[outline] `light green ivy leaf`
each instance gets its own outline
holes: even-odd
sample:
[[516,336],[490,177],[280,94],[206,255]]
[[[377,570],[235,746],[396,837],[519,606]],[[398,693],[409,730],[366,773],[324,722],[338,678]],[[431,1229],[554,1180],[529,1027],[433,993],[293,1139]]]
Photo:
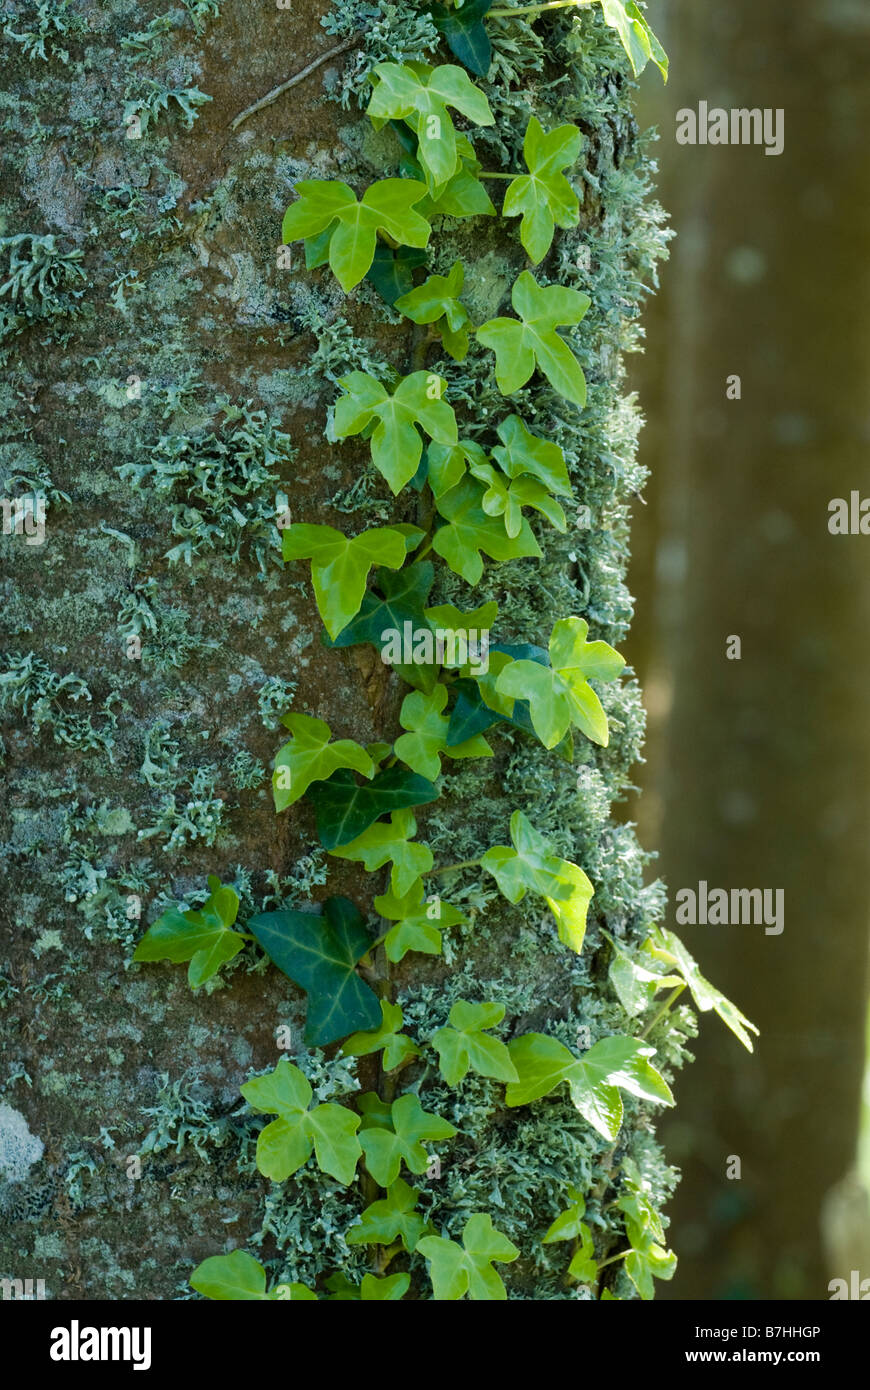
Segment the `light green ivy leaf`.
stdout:
[[351,1227],[345,1238],[348,1245],[373,1244],[388,1245],[399,1239],[407,1252],[413,1252],[420,1237],[431,1232],[432,1226],[415,1210],[420,1191],[411,1187],[400,1177],[389,1187],[386,1198],[372,1203],[363,1211],[360,1223]]
[[441,771],[441,754],[456,759],[492,756],[492,750],[483,736],[475,736],[457,745],[448,747],[446,737],[450,720],[442,712],[447,705],[448,691],[440,682],[430,693],[414,691],[405,696],[399,717],[402,727],[410,731],[396,739],[394,746],[395,753],[410,769],[431,780],[439,776]]
[[330,851],[336,857],[362,863],[369,874],[392,861],[390,886],[392,890],[400,897],[410,889],[419,876],[428,873],[433,867],[433,854],[427,845],[413,842],[412,837],[417,831],[416,819],[410,809],[400,809],[391,813],[389,822],[376,822],[350,843]]
[[578,954],[582,950],[588,907],[595,890],[586,875],[577,865],[551,854],[548,842],[533,826],[521,810],[515,810],[511,818],[510,828],[513,847],[495,846],[486,852],[481,861],[482,868],[493,875],[502,894],[512,903],[521,902],[528,888],[544,898],[556,921],[560,939]]
[[505,1006],[496,1002],[472,1003],[459,999],[452,1007],[449,1014],[449,1025],[437,1030],[431,1041],[439,1057],[439,1067],[444,1080],[454,1087],[472,1070],[482,1076],[506,1082],[520,1080],[506,1045],[498,1039],[487,1034],[484,1030],[493,1028],[502,1021],[505,1013]]
[[650,60],[658,67],[666,83],[668,74],[668,58],[662,46],[651,29],[635,0],[600,0],[605,22],[616,30],[630,62],[634,75],[638,76]]
[[513,414],[500,423],[497,431],[501,444],[493,448],[492,454],[508,478],[515,479],[523,475],[531,475],[539,481],[552,493],[562,496],[573,496],[563,451],[558,444],[541,438],[530,431],[519,415]]
[[282,746],[276,756],[273,777],[273,794],[276,812],[281,812],[301,798],[313,782],[328,779],[338,768],[351,768],[370,779],[375,774],[375,764],[363,748],[355,741],[346,739],[330,742],[331,732],[328,723],[299,713],[288,713],[280,721],[293,733],[293,740]]
[[578,727],[592,742],[607,747],[609,739],[608,721],[600,700],[589,683],[590,679],[609,681],[617,678],[625,663],[624,658],[604,641],[587,642],[588,625],[585,620],[572,616],[558,621],[553,627],[549,644],[550,667],[526,660],[515,661],[503,669],[498,678],[496,689],[500,695],[529,701],[531,717],[535,731],[546,748],[553,748],[559,743],[571,725]]
[[271,1073],[245,1083],[240,1089],[248,1104],[257,1111],[277,1114],[278,1118],[266,1126],[259,1135],[257,1145],[257,1166],[262,1174],[281,1183],[302,1167],[314,1150],[318,1167],[346,1187],[353,1179],[362,1148],[356,1136],[361,1117],[341,1105],[325,1103],[309,1109],[313,1094],[311,1086],[302,1072],[286,1059],[281,1059]]
[[234,958],[244,946],[246,935],[231,930],[239,909],[239,897],[231,887],[222,885],[217,876],[208,877],[210,896],[201,908],[183,911],[177,906],[169,907],[147,931],[134,952],[133,961],[148,962],[167,959],[174,963],[189,961],[188,981],[191,988],[198,988],[214,975],[221,965]]
[[338,380],[345,394],[339,398],[335,406],[334,435],[339,439],[362,433],[375,421],[370,443],[372,462],[388,483],[393,493],[397,495],[416,473],[423,452],[423,442],[416,425],[421,426],[431,439],[446,445],[456,444],[458,437],[454,408],[442,397],[448,383],[434,372],[418,371],[404,378],[392,394],[374,377],[365,372],[355,371]]
[[388,1188],[398,1177],[402,1161],[414,1173],[423,1173],[428,1166],[429,1156],[421,1141],[435,1141],[448,1139],[456,1135],[456,1129],[450,1122],[431,1112],[425,1111],[416,1095],[407,1092],[391,1104],[391,1128],[382,1127],[380,1105],[376,1107],[373,1124],[367,1123],[369,1116],[366,1096],[360,1098],[360,1108],[365,1112],[359,1141],[364,1153],[367,1169],[381,1187]]
[[583,137],[578,127],[568,124],[560,126],[549,133],[545,132],[537,118],[531,116],[524,139],[523,154],[529,173],[515,178],[508,187],[503,206],[503,215],[507,217],[522,216],[520,239],[532,262],[538,264],[550,249],[556,225],[564,230],[575,227],[579,220],[579,198],[562,171],[576,162],[582,145]]
[[375,67],[370,77],[374,89],[366,112],[377,126],[390,119],[406,120],[418,137],[418,157],[435,192],[456,174],[459,164],[456,133],[448,107],[458,110],[477,126],[492,126],[495,120],[485,95],[473,84],[464,70],[456,65],[444,64],[433,67],[418,61],[404,64],[382,63]]
[[[431,231],[430,223],[413,208],[428,194],[426,184],[411,179],[391,178],[370,185],[359,202],[350,186],[340,181],[304,180],[295,186],[301,198],[286,210],[282,227],[282,241],[287,244],[299,239],[315,238],[333,228],[328,240],[328,261],[343,290],[347,293],[363,279],[372,265],[377,245],[377,234],[381,231],[402,245],[418,248],[426,247]],[[312,256],[312,264],[319,264],[327,257],[325,245]]]
[[568,1083],[572,1102],[584,1118],[609,1142],[618,1136],[623,1116],[620,1088],[641,1099],[661,1104],[674,1105],[673,1097],[664,1079],[648,1060],[656,1051],[633,1038],[618,1036],[602,1039],[579,1058],[554,1037],[530,1032],[511,1042],[508,1048],[521,1080],[507,1086],[506,1102],[509,1107],[527,1104],[548,1094],[564,1082]]
[[342,1056],[365,1056],[383,1050],[383,1070],[389,1073],[409,1058],[419,1055],[419,1049],[408,1035],[400,1031],[404,1021],[401,1007],[386,1000],[381,1000],[382,1020],[380,1027],[370,1032],[357,1032],[342,1045]]
[[507,1293],[501,1278],[493,1267],[493,1263],[510,1263],[519,1257],[519,1251],[508,1238],[494,1227],[489,1214],[474,1214],[464,1226],[461,1245],[445,1237],[427,1236],[418,1241],[417,1249],[428,1260],[435,1301],[457,1301],[467,1294],[472,1301],[506,1301]]
[[[649,1007],[658,991],[667,987],[672,988],[682,983],[679,976],[657,973],[649,969],[638,959],[632,958],[612,936],[602,932],[613,948],[613,956],[609,968],[608,975],[621,1004],[629,1016],[634,1017],[642,1013]],[[647,958],[652,962],[653,958],[647,949]]]
[[669,930],[658,926],[653,928],[651,939],[655,957],[678,970],[688,986],[697,1007],[703,1012],[714,1010],[726,1025],[751,1053],[754,1049],[750,1033],[759,1034],[758,1028],[743,1015],[741,1011],[701,974],[697,963],[677,936]]
[[246,1252],[237,1250],[226,1255],[210,1257],[201,1262],[190,1278],[190,1286],[212,1300],[227,1301],[271,1301],[276,1300],[317,1301],[317,1295],[301,1283],[281,1284],[266,1292],[266,1272],[262,1264]]
[[435,324],[441,335],[445,350],[456,360],[463,361],[468,352],[468,331],[471,321],[467,309],[459,300],[464,282],[464,268],[461,260],[457,259],[447,276],[430,275],[424,283],[395,301],[394,307],[415,323],[422,325]]
[[557,285],[540,287],[529,271],[523,271],[513,286],[511,298],[518,319],[501,317],[488,321],[477,330],[477,340],[496,353],[496,379],[501,392],[507,396],[520,389],[531,377],[537,365],[557,393],[582,408],[586,402],[586,384],[582,368],[568,345],[556,332],[557,327],[575,325],[582,320],[591,303],[589,297],[578,291]]
[[330,637],[335,639],[347,624],[360,610],[370,569],[377,564],[395,570],[402,566],[409,544],[414,538],[396,528],[378,527],[350,539],[332,526],[302,523],[295,523],[283,530],[283,557],[285,561],[307,559],[311,561],[312,580],[318,609]]
[[479,482],[467,476],[454,487],[436,500],[436,507],[446,523],[436,531],[432,547],[445,560],[452,570],[473,586],[479,582],[483,572],[482,552],[498,562],[527,557],[541,557],[541,552],[527,521],[523,518],[519,534],[514,538],[507,536],[503,523],[499,518],[486,515],[482,505],[485,490]]
[[466,922],[466,918],[462,912],[433,894],[431,901],[424,899],[424,887],[421,879],[405,894],[400,897],[391,892],[375,897],[374,908],[382,916],[396,923],[385,935],[384,944],[388,959],[395,964],[401,961],[409,950],[432,955],[440,954],[442,949],[441,929]]

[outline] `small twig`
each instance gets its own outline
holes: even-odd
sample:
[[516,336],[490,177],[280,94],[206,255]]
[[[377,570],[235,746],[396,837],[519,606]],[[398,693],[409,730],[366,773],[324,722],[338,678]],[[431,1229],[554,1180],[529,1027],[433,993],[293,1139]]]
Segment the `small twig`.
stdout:
[[237,115],[231,123],[231,129],[235,130],[250,116],[270,105],[282,94],[303,80],[329,59],[336,57],[359,45],[362,41],[362,35],[357,34],[319,56],[289,79],[275,88]]

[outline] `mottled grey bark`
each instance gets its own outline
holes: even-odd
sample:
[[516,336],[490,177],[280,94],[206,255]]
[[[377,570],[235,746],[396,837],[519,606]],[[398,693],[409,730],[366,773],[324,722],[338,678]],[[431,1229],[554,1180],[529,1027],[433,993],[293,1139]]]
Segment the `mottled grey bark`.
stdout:
[[[275,718],[291,703],[361,742],[395,734],[400,684],[367,647],[326,654],[304,567],[280,568],[276,519],[286,499],[293,517],[353,528],[414,517],[414,496],[396,503],[368,466],[364,442],[330,448],[323,434],[338,375],[352,367],[407,366],[412,339],[366,285],[348,302],[327,272],[306,273],[298,245],[288,272],[276,258],[281,216],[299,177],[349,178],[360,189],[398,162],[397,145],[367,125],[351,90],[357,54],[327,65],[232,133],[236,113],[339,40],[320,27],[327,0],[280,10],[240,0],[216,18],[209,0],[193,0],[161,22],[133,6],[66,10],[40,52],[35,7],[21,3],[14,17],[5,119],[5,233],[8,262],[3,466],[7,493],[41,486],[50,501],[44,546],[4,538],[4,684],[8,789],[2,832],[10,868],[0,943],[9,1113],[0,1110],[4,1274],[45,1279],[50,1298],[176,1298],[199,1259],[240,1245],[260,1250],[278,1276],[314,1280],[338,1267],[358,1277],[368,1257],[343,1241],[360,1199],[312,1170],[272,1192],[251,1161],[259,1120],[239,1102],[239,1084],[277,1060],[281,1024],[323,1099],[353,1090],[352,1067],[301,1049],[302,995],[249,947],[216,990],[190,994],[182,966],[129,967],[134,942],[170,901],[201,902],[208,872],[236,883],[244,910],[323,898],[327,866],[308,805],[275,818],[267,768],[282,739]],[[507,565],[479,597],[447,586],[441,598],[499,597],[506,639],[545,642],[556,617],[584,612],[600,637],[621,641],[632,609],[624,585],[627,502],[644,477],[632,458],[636,420],[621,394],[619,359],[662,246],[619,46],[599,20],[589,21],[570,83],[548,89],[560,70],[537,39],[502,47],[501,131],[488,146],[491,158],[516,158],[529,105],[550,123],[575,118],[586,132],[581,238],[592,253],[582,269],[579,240],[561,240],[549,274],[590,288],[595,305],[575,340],[591,387],[584,422],[527,392],[517,399],[566,449],[592,528],[546,538],[540,566]],[[594,879],[596,902],[583,961],[568,957],[533,901],[511,910],[472,875],[457,890],[473,921],[444,963],[408,959],[395,974],[408,1017],[428,1036],[457,996],[505,999],[513,1026],[604,1036],[629,1025],[605,979],[609,956],[600,927],[636,945],[658,906],[633,835],[608,818],[636,757],[644,722],[634,683],[606,695],[614,733],[608,752],[578,747],[575,766],[509,735],[490,766],[450,766],[447,802],[427,820],[426,835],[443,863],[504,843],[516,804]],[[441,1228],[457,1230],[470,1210],[499,1209],[499,1225],[526,1243],[515,1297],[567,1298],[564,1251],[538,1242],[578,1181],[601,1208],[606,1246],[621,1238],[609,1194],[616,1158],[563,1099],[508,1116],[493,1084],[471,1078],[457,1099],[427,1090],[464,1125],[440,1186],[429,1186],[424,1207]],[[522,259],[516,240],[489,222],[440,233],[438,270],[463,251],[481,267],[467,298],[477,322],[500,311]],[[366,54],[421,56],[433,48],[434,30],[407,8],[384,8]],[[644,1165],[659,1203],[674,1181],[655,1146],[648,1110],[629,1102],[622,1148]],[[493,410],[496,396],[490,363],[451,381],[471,409]],[[329,891],[371,901],[357,866],[329,860]],[[692,1020],[681,1010],[672,1029],[660,1029],[663,1067],[671,1073]],[[376,1064],[364,1058],[358,1078],[371,1086]]]

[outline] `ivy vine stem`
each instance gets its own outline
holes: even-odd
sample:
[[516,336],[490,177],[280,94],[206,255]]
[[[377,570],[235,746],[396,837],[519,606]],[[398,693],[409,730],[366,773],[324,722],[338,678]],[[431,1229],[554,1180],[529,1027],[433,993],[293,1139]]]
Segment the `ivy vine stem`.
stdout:
[[655,1026],[669,1011],[673,1004],[686,987],[685,981],[679,985],[675,987],[664,1002],[662,1006],[650,1022],[642,1031],[640,1035],[641,1038],[646,1038]]
[[609,1257],[606,1259],[597,1263],[597,1267],[598,1273],[609,1265],[622,1259],[633,1252],[630,1246],[629,1248]]
[[462,861],[432,869],[428,871],[426,876],[433,876],[459,870],[468,867],[479,866],[481,862],[480,858]]

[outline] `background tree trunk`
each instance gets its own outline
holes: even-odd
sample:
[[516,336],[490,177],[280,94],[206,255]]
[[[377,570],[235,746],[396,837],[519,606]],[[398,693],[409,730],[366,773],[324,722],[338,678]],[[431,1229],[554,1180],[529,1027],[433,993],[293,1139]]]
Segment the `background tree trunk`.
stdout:
[[[819,1214],[824,1193],[850,1168],[855,1151],[867,986],[870,729],[865,708],[869,670],[864,643],[870,590],[867,538],[828,534],[828,501],[867,488],[870,177],[864,151],[870,108],[866,75],[870,38],[866,14],[851,6],[735,4],[711,9],[669,0],[663,32],[673,74],[665,95],[649,83],[641,115],[660,124],[661,193],[678,234],[636,378],[651,424],[641,446],[654,477],[636,531],[633,587],[656,595],[654,623],[647,600],[632,648],[653,717],[639,816],[642,842],[659,846],[672,900],[680,887],[764,885],[785,890],[785,932],[767,937],[759,927],[685,927],[682,932],[706,974],[762,1028],[755,1060],[749,1065],[732,1039],[702,1028],[695,1065],[679,1080],[677,1114],[663,1129],[668,1156],[684,1171],[670,1230],[682,1263],[667,1296],[678,1298],[826,1298],[828,1277],[820,1246]],[[674,114],[702,100],[713,106],[785,108],[785,153],[768,157],[758,146],[677,146]],[[742,660],[726,660],[726,638],[742,639]],[[728,375],[741,376],[741,400],[726,400]],[[742,1158],[741,1181],[725,1177],[729,1154]]]

